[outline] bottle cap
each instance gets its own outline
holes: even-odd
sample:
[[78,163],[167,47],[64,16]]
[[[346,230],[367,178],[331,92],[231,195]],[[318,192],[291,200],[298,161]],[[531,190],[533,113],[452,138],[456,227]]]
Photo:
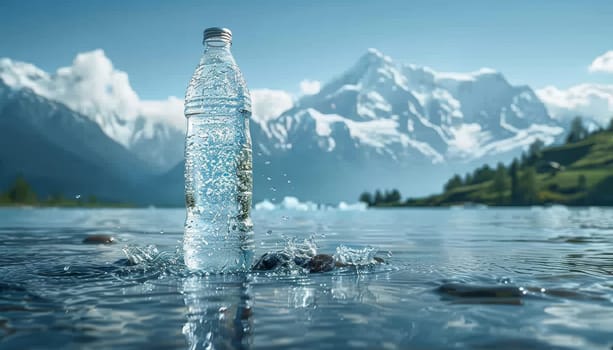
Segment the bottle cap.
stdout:
[[209,39],[216,38],[227,42],[231,42],[232,38],[232,33],[229,29],[220,27],[212,27],[204,30],[204,38],[203,40],[205,41]]

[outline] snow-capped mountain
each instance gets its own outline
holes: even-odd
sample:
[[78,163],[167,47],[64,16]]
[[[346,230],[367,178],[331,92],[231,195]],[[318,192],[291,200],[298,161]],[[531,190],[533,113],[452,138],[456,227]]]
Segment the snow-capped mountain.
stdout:
[[183,130],[184,121],[181,117],[183,102],[179,98],[171,97],[164,101],[142,101],[131,87],[126,73],[115,69],[101,49],[77,55],[71,66],[59,68],[54,74],[49,74],[34,65],[5,58],[0,59],[0,79],[14,90],[27,89],[44,98],[64,104],[72,110],[88,117],[99,125],[105,134],[134,153],[153,167],[160,170],[165,170],[176,164],[182,158]]
[[434,163],[471,160],[485,156],[501,154],[521,149],[538,138],[550,145],[564,130],[551,118],[542,103],[529,86],[511,86],[502,74],[486,68],[469,74],[439,73],[429,68],[396,63],[375,49],[370,49],[355,65],[339,77],[328,83],[316,94],[303,97],[289,110],[277,117],[258,124],[264,136],[259,138],[257,146],[262,153],[269,155],[294,152],[298,148],[317,148],[319,152],[330,152],[346,158],[363,157],[369,159],[385,157],[398,162],[409,159],[424,159]]
[[[463,172],[483,163],[509,159],[538,138],[549,145],[565,132],[556,119],[551,118],[542,102],[529,86],[512,86],[499,72],[488,69],[463,74],[438,72],[429,68],[399,63],[371,48],[348,70],[323,86],[316,94],[303,96],[294,102],[287,94],[268,90],[254,90],[254,115],[251,126],[254,149],[255,200],[293,195],[305,200],[328,201],[353,200],[360,191],[378,186],[396,187],[404,193],[419,195],[439,190],[441,185],[452,173]],[[116,69],[101,50],[78,54],[71,66],[61,68],[51,75],[30,64],[0,58],[0,79],[9,91],[30,94],[48,102],[37,104],[35,114],[61,106],[97,124],[102,133],[157,170],[172,169],[153,180],[157,202],[181,205],[183,188],[183,163],[184,122],[181,99],[173,97],[160,101],[141,100],[130,85],[127,74]],[[8,99],[0,95],[0,109]],[[32,99],[20,99],[22,104]]]

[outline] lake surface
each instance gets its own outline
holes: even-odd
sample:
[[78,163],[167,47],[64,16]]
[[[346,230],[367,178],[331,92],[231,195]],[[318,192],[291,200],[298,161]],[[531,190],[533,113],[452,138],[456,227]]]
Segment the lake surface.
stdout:
[[[284,248],[293,237],[297,242],[311,236],[321,252],[333,253],[341,245],[357,249],[375,248],[388,264],[347,268],[327,273],[309,274],[298,271],[233,275],[191,275],[182,268],[177,251],[182,237],[184,210],[159,209],[126,209],[92,210],[70,209],[0,209],[0,349],[127,349],[240,348],[267,348],[492,349],[611,349],[613,342],[613,209],[592,208],[572,209],[556,207],[519,209],[415,209],[352,211],[254,211],[257,254]],[[118,242],[108,245],[82,244],[85,236],[99,234],[112,234]],[[140,264],[127,267],[125,251]]]

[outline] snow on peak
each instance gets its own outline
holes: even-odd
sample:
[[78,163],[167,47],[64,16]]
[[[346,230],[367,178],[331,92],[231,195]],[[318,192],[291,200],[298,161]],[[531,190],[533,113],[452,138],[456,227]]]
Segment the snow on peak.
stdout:
[[369,57],[372,59],[376,59],[384,61],[390,63],[392,62],[392,59],[388,56],[384,55],[382,52],[375,48],[368,48],[365,57]]
[[385,55],[380,51],[374,48],[369,48],[360,58],[355,66],[363,68],[361,70],[388,65],[392,65],[394,63],[390,57]]
[[489,68],[481,68],[479,70],[467,73],[447,72],[438,72],[431,69],[429,70],[434,74],[435,79],[440,80],[447,80],[470,81],[474,81],[484,76],[493,75],[501,75],[496,70]]
[[393,154],[391,148],[395,145],[399,145],[405,148],[410,147],[416,150],[423,155],[431,159],[433,163],[438,163],[444,160],[443,156],[426,143],[412,139],[399,130],[399,123],[395,118],[383,119],[377,119],[362,121],[356,121],[337,114],[325,114],[313,108],[309,108],[298,112],[298,116],[307,116],[315,121],[315,131],[318,136],[328,139],[326,152],[333,151],[338,142],[347,142],[347,140],[336,140],[333,131],[333,125],[338,124],[343,125],[348,131],[353,143],[357,141],[359,145],[370,147],[381,153]]
[[38,86],[38,82],[42,80],[48,80],[49,76],[46,72],[31,64],[12,60],[8,58],[0,58],[0,77],[7,85],[16,89],[26,88],[34,91],[35,93]]
[[[269,119],[264,127],[269,136],[278,139],[281,150],[288,150],[293,138],[303,140],[307,139],[324,140],[318,144],[321,151],[357,152],[364,147],[372,149],[377,154],[388,155],[397,160],[402,159],[403,155],[420,155],[434,162],[457,158],[468,159],[499,152],[507,152],[524,144],[522,137],[533,139],[538,137],[549,142],[563,132],[557,123],[550,118],[544,106],[529,87],[519,87],[510,85],[501,73],[489,68],[483,68],[473,72],[465,73],[438,72],[431,68],[407,64],[398,64],[376,49],[369,49],[353,66],[337,78],[323,86],[320,93],[301,97],[293,107],[278,117]],[[470,89],[459,89],[460,84],[470,84]]]

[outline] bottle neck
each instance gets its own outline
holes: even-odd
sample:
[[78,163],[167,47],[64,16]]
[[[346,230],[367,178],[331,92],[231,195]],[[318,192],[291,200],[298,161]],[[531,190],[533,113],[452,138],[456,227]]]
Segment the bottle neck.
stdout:
[[214,38],[210,38],[205,40],[204,42],[205,52],[210,51],[230,51],[231,45],[231,41],[216,37]]

